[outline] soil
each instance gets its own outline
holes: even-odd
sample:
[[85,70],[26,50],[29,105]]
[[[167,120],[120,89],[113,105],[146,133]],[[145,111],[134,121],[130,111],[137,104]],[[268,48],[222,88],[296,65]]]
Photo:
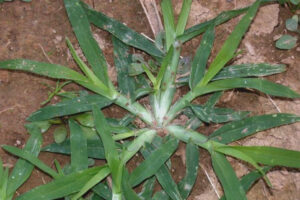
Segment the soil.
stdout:
[[[75,64],[70,58],[64,39],[68,36],[75,45],[76,41],[64,9],[63,1],[51,0],[39,0],[28,3],[17,1],[0,3],[0,60],[23,58],[55,63],[76,68]],[[286,51],[276,49],[274,39],[287,32],[284,27],[286,19],[294,14],[287,8],[272,4],[261,9],[240,47],[244,53],[233,62],[238,63],[255,63],[262,62],[287,64],[287,71],[281,74],[268,77],[269,80],[289,86],[296,91],[300,93],[300,70],[298,66],[300,62],[300,56],[299,47]],[[28,137],[24,125],[28,116],[34,111],[41,108],[41,103],[48,98],[49,86],[55,87],[56,81],[25,73],[6,71],[0,70],[0,144],[13,145],[22,148]],[[225,93],[218,105],[243,110],[248,110],[255,114],[284,112],[300,114],[300,100],[290,100],[279,98],[269,97],[258,92],[250,92],[246,90],[233,90]],[[300,171],[284,168],[277,168],[268,175],[274,187],[270,190],[263,181],[259,181],[248,193],[249,200],[299,200],[300,194]],[[152,32],[142,8],[137,0],[124,0],[116,1],[100,0],[96,1],[86,0],[94,8],[124,23],[138,32],[142,32],[153,38]],[[300,123],[269,130],[243,140],[238,144],[251,145],[268,145],[296,150],[300,150]],[[249,0],[238,1],[234,0],[228,1],[212,0],[194,0],[188,24],[190,26],[212,18],[222,11],[249,5],[253,1]],[[212,171],[208,154],[201,150],[201,158],[198,178],[189,200],[199,199],[212,200],[218,199],[216,194],[207,178],[209,176],[218,193],[222,194],[221,187]],[[104,53],[110,66],[109,70],[114,80],[115,74],[113,69],[112,46],[109,34],[98,29],[94,29],[94,34]],[[238,22],[238,18],[216,28],[216,41],[211,58],[213,58],[228,34]],[[27,183],[19,189],[17,193],[23,193],[50,180],[48,176],[36,169]],[[172,159],[172,173],[177,181],[183,176],[183,160],[177,155],[184,155],[179,151]],[[52,167],[54,158],[61,163],[68,163],[68,157],[46,153],[42,153],[39,158]],[[183,56],[193,56],[202,37],[198,37],[185,44]],[[5,165],[11,167],[16,163],[16,158],[6,153],[0,148],[0,155]],[[240,177],[249,171],[249,167],[243,163],[230,159]],[[124,115],[124,110],[115,107],[106,111],[106,115],[117,117]],[[179,13],[181,6],[182,0],[173,0],[175,14]],[[204,134],[210,134],[217,126],[199,128]],[[49,133],[44,134],[45,144],[53,141],[50,129]],[[73,90],[79,88],[73,85],[68,85],[64,90]],[[51,103],[55,103],[59,100],[54,98]],[[186,91],[182,89],[180,96]],[[203,102],[203,98],[195,101]],[[133,160],[130,165],[135,165]],[[134,160],[141,160],[139,157]]]

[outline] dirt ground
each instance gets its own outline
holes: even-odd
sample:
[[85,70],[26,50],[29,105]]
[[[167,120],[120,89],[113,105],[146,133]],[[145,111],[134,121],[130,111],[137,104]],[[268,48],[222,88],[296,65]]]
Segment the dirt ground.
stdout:
[[[64,38],[68,36],[75,45],[76,41],[63,6],[63,1],[55,0],[37,0],[27,3],[16,0],[12,2],[0,4],[0,60],[23,58],[55,63],[75,68],[75,65],[68,55]],[[296,91],[300,93],[300,46],[288,51],[276,50],[274,39],[287,32],[284,28],[285,20],[293,15],[289,9],[275,5],[269,5],[261,9],[240,47],[243,53],[234,63],[257,63],[262,62],[287,64],[287,71],[281,74],[268,77],[269,80],[289,86]],[[22,147],[28,138],[24,125],[28,116],[34,111],[40,108],[43,101],[47,99],[49,89],[46,85],[55,86],[55,81],[24,73],[0,70],[0,143]],[[248,110],[255,114],[284,112],[300,114],[300,100],[290,100],[279,98],[269,97],[258,92],[250,92],[245,90],[226,91],[218,105],[243,110]],[[259,181],[248,194],[249,200],[300,200],[300,172],[296,170],[283,168],[278,168],[269,174],[273,186],[271,190],[263,181]],[[123,22],[138,32],[142,32],[153,38],[152,32],[142,8],[137,0],[99,0],[95,1],[87,0],[86,2],[113,18]],[[296,150],[300,151],[300,123],[263,132],[243,140],[238,144],[251,145],[268,145]],[[188,24],[190,26],[212,18],[224,10],[243,7],[250,4],[252,0],[194,0]],[[220,194],[222,193],[220,186],[211,169],[210,161],[206,153],[201,151],[200,170],[196,185],[189,200],[214,200],[218,199],[205,173],[212,179],[212,183]],[[107,58],[112,73],[113,71],[112,46],[109,34],[96,28],[94,33]],[[215,45],[213,51],[214,56],[239,19],[234,19],[229,22],[217,28]],[[17,192],[22,193],[34,187],[50,180],[48,176],[35,169],[29,181]],[[180,158],[175,155],[173,159],[173,174],[177,181],[184,175],[183,166]],[[185,44],[183,56],[193,56],[201,38],[200,36]],[[47,153],[41,153],[40,158],[52,167],[54,158],[63,163],[67,162],[68,158]],[[1,149],[0,155],[6,166],[13,166],[17,158],[7,154]],[[238,175],[241,176],[249,171],[249,167],[239,162],[232,160]],[[180,10],[182,0],[173,0],[174,10],[177,15]],[[201,127],[200,131],[208,134],[217,127]],[[52,142],[51,133],[45,133],[45,143]],[[77,87],[72,85],[65,87],[66,90],[71,90]],[[117,116],[124,115],[123,111],[119,109]],[[112,116],[115,112],[107,110],[107,114]],[[57,99],[52,100],[53,104]]]

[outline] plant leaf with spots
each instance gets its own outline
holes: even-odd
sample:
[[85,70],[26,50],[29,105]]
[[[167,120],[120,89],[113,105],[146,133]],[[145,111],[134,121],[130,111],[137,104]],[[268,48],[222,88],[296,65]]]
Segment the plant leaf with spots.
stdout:
[[[248,156],[258,163],[264,164],[270,166],[282,166],[296,168],[300,168],[300,152],[296,151],[279,148],[264,146],[220,146],[222,147],[217,147],[217,150],[223,151],[228,152],[227,149],[231,149],[236,150]],[[236,154],[229,154],[232,156],[236,157]]]
[[53,169],[49,167],[41,161],[36,157],[30,153],[12,146],[9,146],[5,145],[1,147],[6,151],[23,159],[24,159],[32,164],[36,166],[44,172],[48,174],[54,178],[58,178],[59,177],[58,173],[53,170]]
[[69,120],[70,134],[70,140],[71,160],[71,167],[73,172],[78,171],[80,171],[88,168],[88,162],[87,143],[87,139],[81,127],[78,123],[71,119]]
[[216,152],[212,152],[211,155],[213,168],[215,172],[223,187],[226,199],[231,200],[247,200],[245,192],[233,169],[232,167],[224,155],[220,153]]
[[[155,173],[155,177],[156,177],[159,183],[162,187],[164,192],[173,200],[181,200],[182,198],[179,190],[174,180],[173,179],[168,167],[166,164],[163,164]],[[159,140],[159,144],[155,144],[159,147],[155,147],[154,145],[147,145],[146,148],[141,151],[145,159],[146,159],[154,153],[157,149],[161,148],[162,143]],[[168,198],[163,198],[166,199],[170,199]],[[153,195],[156,196],[156,195],[157,194]]]
[[196,54],[192,63],[192,66],[189,79],[189,85],[190,89],[192,89],[200,82],[203,77],[205,73],[207,62],[211,52],[215,37],[215,33],[214,26],[210,26],[206,31],[197,50]]
[[14,59],[16,60],[12,60],[0,61],[0,69],[16,70],[25,71],[31,73],[48,77],[56,79],[62,79],[87,82],[86,81],[88,80],[83,75],[69,68],[59,65],[28,60],[24,59]]
[[251,6],[247,12],[243,17],[230,35],[226,40],[222,47],[211,64],[210,65],[208,69],[200,83],[197,84],[200,85],[205,85],[223,68],[225,64],[233,58],[238,47],[244,35],[248,29],[259,7],[261,2],[260,1],[256,1],[255,3],[251,5]]
[[134,94],[136,89],[135,78],[130,76],[129,73],[129,67],[132,62],[132,56],[130,53],[128,46],[126,45],[115,37],[112,38],[114,49],[114,62],[116,67],[118,83],[123,83],[118,85],[118,87],[121,93],[132,99],[133,99]]
[[235,121],[240,120],[246,117],[249,113],[250,112],[244,111],[234,111],[233,109],[227,108],[208,108],[204,106],[198,105],[193,105],[192,103],[191,107],[194,112],[199,119],[207,123],[212,123],[210,122],[217,123],[222,123],[231,121]]
[[83,7],[88,18],[89,22],[100,28],[109,32],[124,43],[128,45],[142,50],[155,57],[160,58],[164,55],[162,51],[156,47],[154,43],[142,35],[138,33],[126,26],[124,24],[109,17],[100,12],[98,12],[92,9],[87,5],[82,2],[81,1],[81,5],[83,5]]
[[85,56],[93,70],[96,76],[101,80],[104,85],[109,86],[109,82],[110,82],[107,71],[107,64],[104,56],[102,52],[92,34],[89,22],[84,10],[80,4],[80,0],[64,0],[64,4],[68,15],[69,20],[71,23],[74,32],[82,50]]
[[92,94],[94,95],[89,95],[80,97],[72,98],[73,99],[63,101],[56,104],[47,106],[31,114],[27,119],[27,120],[32,121],[36,121],[52,119],[52,118],[75,114],[92,110],[92,106],[95,105],[102,108],[107,106],[111,104],[113,102],[112,101],[106,98],[99,95],[96,95]]
[[292,114],[279,113],[277,114],[273,114],[257,116],[249,117],[245,119],[239,121],[235,121],[224,125],[220,128],[218,129],[209,136],[210,139],[226,144],[230,143],[248,136],[261,131],[280,126],[293,123],[300,121],[300,117]]
[[132,186],[136,186],[137,185],[147,178],[150,177],[155,174],[158,169],[163,165],[166,160],[170,158],[170,157],[174,152],[178,145],[178,141],[175,139],[171,139],[164,144],[163,144],[157,149],[138,166],[138,167],[134,169],[130,176],[129,182],[130,182]]
[[222,79],[235,78],[249,77],[256,76],[254,77],[261,76],[266,76],[284,72],[286,69],[285,65],[281,64],[277,65],[272,65],[265,63],[261,63],[257,64],[246,64],[234,65],[223,68],[212,80],[213,81]]
[[94,176],[101,170],[108,167],[106,166],[99,166],[101,167],[96,167],[87,169],[83,171],[75,172],[58,178],[44,185],[39,186],[34,189],[23,194],[17,197],[16,200],[49,200],[58,199],[80,191],[81,188]]
[[[8,196],[13,196],[14,192],[28,179],[34,168],[33,164],[25,160],[20,158],[16,163],[11,173],[10,174],[8,182],[7,193]],[[37,157],[39,154],[41,149],[41,145],[43,140],[41,132],[39,127],[35,126],[31,126],[30,131],[29,129],[30,136],[23,150],[29,153],[33,156]]]
[[199,148],[191,142],[190,142],[186,144],[185,156],[186,160],[185,162],[186,166],[186,172],[185,176],[178,184],[178,188],[182,198],[185,199],[187,199],[195,183],[197,177],[199,164]]
[[[243,176],[240,180],[240,182],[245,191],[248,191],[251,187],[258,179],[262,177],[262,173],[261,173],[257,170],[255,170]],[[270,167],[263,167],[262,169],[264,173],[266,173],[272,168]],[[219,199],[222,200],[226,200],[226,198],[224,195]]]

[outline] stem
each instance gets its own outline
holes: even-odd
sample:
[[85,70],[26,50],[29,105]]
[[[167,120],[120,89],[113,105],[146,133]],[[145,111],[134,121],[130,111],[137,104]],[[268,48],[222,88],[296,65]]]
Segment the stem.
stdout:
[[150,129],[140,129],[136,131],[131,131],[119,134],[113,136],[113,138],[115,141],[124,139],[135,136],[139,136],[140,134],[145,132],[146,131]]
[[174,50],[171,62],[169,66],[167,66],[167,69],[165,74],[164,75],[163,81],[160,90],[159,89],[155,95],[154,102],[154,108],[153,108],[155,115],[156,120],[157,118],[158,125],[162,125],[165,119],[166,114],[168,111],[172,103],[176,89],[175,82],[178,65],[180,54],[181,48],[179,42],[176,41],[174,45]]
[[166,125],[174,119],[182,110],[184,108],[197,96],[191,91],[185,95],[171,107],[170,111],[167,113],[166,118],[166,119],[163,124],[164,126]]
[[119,105],[120,106],[128,111],[142,119],[144,122],[151,126],[153,125],[153,118],[150,112],[140,104],[137,102],[132,103],[129,99],[124,96],[120,94],[119,93],[117,97],[115,100],[115,104]]

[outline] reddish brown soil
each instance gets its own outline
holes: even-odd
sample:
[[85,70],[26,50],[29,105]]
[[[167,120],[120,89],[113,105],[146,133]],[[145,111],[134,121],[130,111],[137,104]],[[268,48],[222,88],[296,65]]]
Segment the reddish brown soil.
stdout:
[[[63,38],[69,37],[74,44],[76,41],[63,6],[63,1],[48,0],[46,1],[39,0],[28,3],[17,1],[0,4],[0,60],[19,58],[24,58],[47,62],[51,62],[75,68],[75,64],[68,59],[67,48]],[[14,145],[22,148],[28,137],[24,125],[28,116],[34,111],[41,107],[40,103],[47,99],[48,88],[45,84],[55,87],[55,81],[24,73],[4,71],[0,70],[0,144]],[[277,50],[274,46],[273,36],[285,33],[284,24],[285,19],[291,17],[292,13],[286,8],[280,7],[279,23],[272,33],[246,38],[255,49],[259,49],[259,56],[263,56],[265,62],[278,63],[284,62],[289,64],[287,72],[269,77],[270,80],[287,85],[300,93],[300,69],[297,65],[300,61],[300,53],[295,49],[288,51]],[[104,0],[93,1],[86,1],[106,14],[125,23],[130,27],[149,36],[153,37],[142,8],[137,0],[112,1]],[[268,190],[262,181],[255,185],[249,194],[249,199],[295,200],[299,199],[300,183],[299,173],[295,170],[293,174],[287,173],[294,178],[284,179],[286,175],[281,170],[280,174],[274,174],[274,180],[286,183],[273,190]],[[251,92],[244,90],[225,93],[219,105],[244,110],[248,110],[257,114],[277,112],[272,103],[263,95],[257,92]],[[199,175],[190,199],[217,199],[203,171],[200,167]],[[299,136],[292,140],[288,138],[300,133],[300,126],[292,126],[292,128],[278,129],[278,132],[284,131],[284,139],[276,140],[272,144],[282,147],[299,150],[300,142]],[[98,29],[94,32],[99,36],[100,42],[109,64],[113,67],[112,56],[112,47],[109,34]],[[22,193],[51,179],[39,171],[35,170],[28,182],[17,191]],[[237,20],[235,19],[217,29],[217,35],[214,50],[214,56],[217,51]],[[300,113],[299,101],[285,100],[274,98],[281,110],[287,112]],[[173,156],[172,171],[176,181],[184,175],[184,166],[179,156]],[[229,1],[225,4],[207,0],[202,4],[216,12],[223,9],[232,9],[234,1]],[[54,158],[65,164],[69,159],[65,156],[59,156],[48,153],[41,153],[40,158],[52,167]],[[184,55],[193,55],[201,37],[186,43]],[[6,166],[14,166],[16,158],[6,153],[0,148],[0,155]],[[207,172],[211,171],[210,161],[206,152],[201,151],[201,165]],[[108,115],[118,117],[123,115],[125,111],[115,108],[107,111]],[[239,175],[244,173],[246,167],[238,167],[242,164],[234,163]],[[203,127],[199,130],[207,134],[217,127]],[[51,132],[45,134],[45,144],[52,141]],[[241,143],[251,144],[255,143],[255,137]],[[268,132],[258,136],[258,140],[263,140]],[[69,90],[76,88],[76,86],[70,85],[64,89]],[[181,1],[177,0],[173,2],[177,6]],[[214,184],[218,185],[217,181],[213,176]],[[240,48],[245,49],[245,41]],[[135,165],[132,161],[130,165]],[[54,99],[52,103],[58,100]]]

